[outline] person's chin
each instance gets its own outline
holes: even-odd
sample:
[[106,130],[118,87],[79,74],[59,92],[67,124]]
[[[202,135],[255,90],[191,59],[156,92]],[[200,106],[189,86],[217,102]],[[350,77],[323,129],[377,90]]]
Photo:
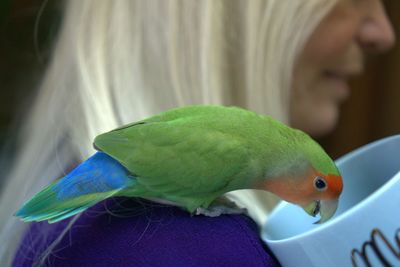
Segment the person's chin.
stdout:
[[328,134],[334,130],[337,125],[339,116],[339,108],[337,104],[327,104],[323,109],[318,112],[316,112],[309,116],[313,116],[314,125],[311,130],[310,134],[316,137],[320,137],[325,135]]
[[314,137],[321,137],[328,134],[333,131],[337,124],[339,115],[339,108],[337,104],[329,103],[321,104],[314,108],[302,113],[293,124],[294,127],[304,131]]
[[[314,137],[321,137],[333,131],[337,124],[339,116],[340,108],[340,103],[332,98],[330,99],[325,99],[325,101],[321,101],[309,103],[308,108],[304,109],[293,110],[291,117],[291,126],[299,129],[309,134]],[[319,103],[316,106],[315,103]]]

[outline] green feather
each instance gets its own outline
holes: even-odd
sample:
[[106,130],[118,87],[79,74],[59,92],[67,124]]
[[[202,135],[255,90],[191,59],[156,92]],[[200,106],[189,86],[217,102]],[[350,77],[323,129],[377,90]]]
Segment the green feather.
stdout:
[[255,183],[266,176],[276,176],[304,171],[311,164],[322,172],[336,172],[333,162],[319,146],[307,135],[291,128],[267,116],[262,116],[250,111],[234,107],[208,106],[190,106],[168,111],[144,120],[124,126],[107,133],[97,136],[94,142],[95,147],[113,157],[137,177],[138,183],[130,192],[128,188],[125,193],[130,196],[161,198],[176,202],[186,207],[189,211],[193,211],[199,206],[206,207],[217,197],[227,192],[239,189],[254,188]]
[[240,189],[251,189],[264,179],[285,176],[300,176],[312,167],[325,174],[338,174],[338,170],[333,162],[321,147],[305,133],[291,128],[267,116],[263,116],[241,108],[214,106],[189,106],[168,111],[141,121],[129,124],[98,136],[94,139],[94,146],[105,153],[97,153],[85,162],[65,179],[52,183],[24,205],[16,214],[26,221],[38,221],[45,220],[56,222],[80,212],[100,201],[112,196],[138,197],[171,201],[193,212],[198,208],[207,208],[215,199],[228,192]]
[[54,186],[59,182],[55,181],[37,194],[30,200],[23,205],[21,209],[17,211],[16,216],[21,217],[23,221],[38,221],[47,220],[51,223],[53,223],[76,214],[92,206],[101,200],[105,199],[116,194],[119,190],[112,191],[101,193],[88,194],[65,200],[58,199],[55,191],[53,191]]

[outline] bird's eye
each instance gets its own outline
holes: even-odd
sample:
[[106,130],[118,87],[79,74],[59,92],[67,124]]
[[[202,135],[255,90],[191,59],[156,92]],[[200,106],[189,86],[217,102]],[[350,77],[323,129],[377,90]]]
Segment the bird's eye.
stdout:
[[326,182],[322,177],[318,176],[314,179],[314,186],[316,190],[321,191],[325,191],[327,188],[327,184]]

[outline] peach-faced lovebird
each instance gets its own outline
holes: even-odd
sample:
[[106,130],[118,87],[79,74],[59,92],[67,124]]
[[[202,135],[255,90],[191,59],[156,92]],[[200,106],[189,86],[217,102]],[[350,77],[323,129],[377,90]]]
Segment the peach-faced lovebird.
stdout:
[[[282,199],[299,205],[309,214],[313,216],[320,213],[320,222],[326,221],[335,213],[342,188],[342,179],[338,170],[333,161],[316,142],[303,132],[289,127],[267,116],[260,115],[241,108],[214,106],[191,106],[170,110],[147,119],[126,125],[95,137],[94,146],[98,151],[66,176],[50,184],[21,207],[16,214],[25,221],[37,221],[46,220],[56,222],[80,212],[104,199],[116,196],[139,197],[179,206],[193,213],[215,216],[223,212],[233,213],[232,203],[220,200],[224,193],[240,189],[255,189],[268,191],[277,195]],[[226,205],[226,209],[215,208]]]

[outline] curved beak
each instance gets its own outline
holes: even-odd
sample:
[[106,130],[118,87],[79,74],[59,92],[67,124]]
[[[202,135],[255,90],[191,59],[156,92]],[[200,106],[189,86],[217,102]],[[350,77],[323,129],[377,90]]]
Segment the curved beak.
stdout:
[[331,218],[335,213],[337,209],[338,204],[338,200],[323,200],[325,201],[320,201],[320,211],[319,209],[320,215],[320,220],[314,223],[317,224],[323,223],[325,222]]
[[312,202],[303,208],[308,214],[314,217],[319,213],[320,215],[320,220],[319,220],[313,224],[320,224],[325,222],[331,218],[335,213],[338,205],[338,200],[317,200]]

